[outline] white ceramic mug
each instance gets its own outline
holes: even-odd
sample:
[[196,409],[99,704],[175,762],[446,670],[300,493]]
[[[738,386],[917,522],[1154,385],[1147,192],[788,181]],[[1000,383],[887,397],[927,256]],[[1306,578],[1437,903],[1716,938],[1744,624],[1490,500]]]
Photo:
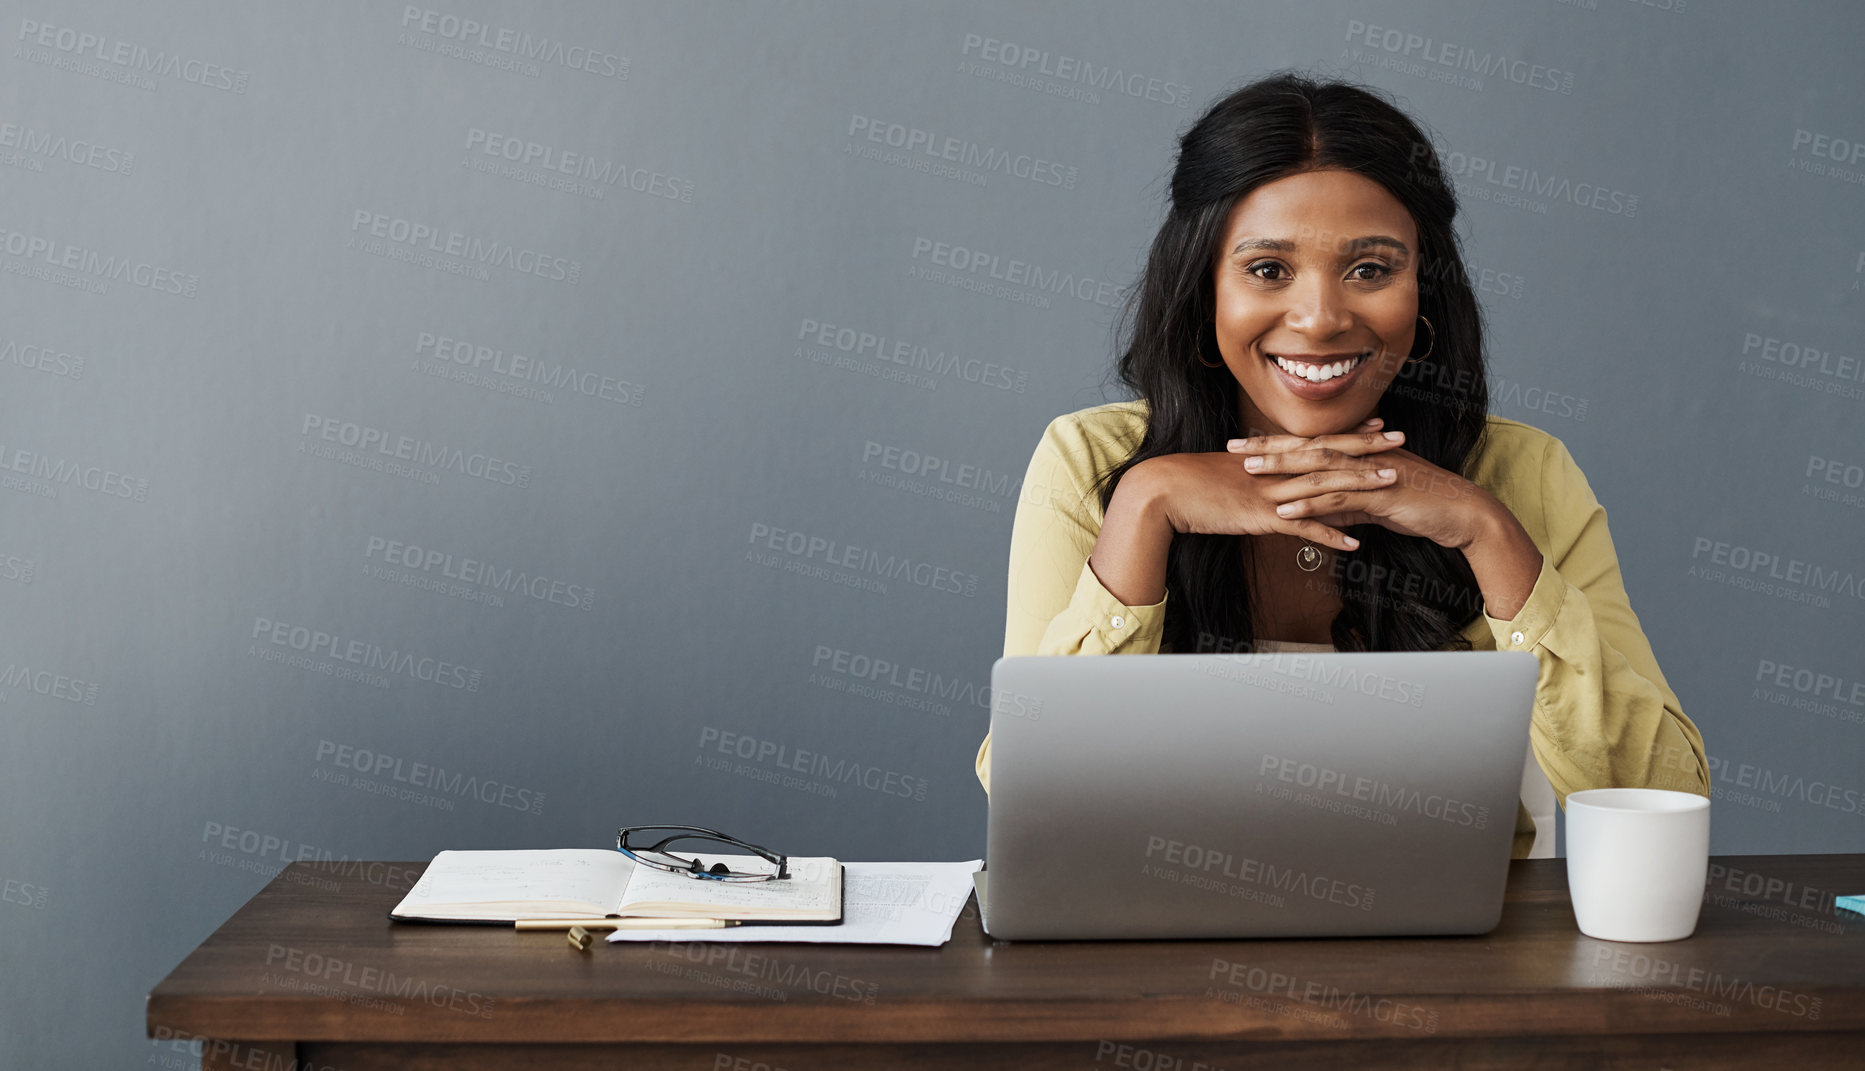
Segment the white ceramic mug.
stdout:
[[1661,789],[1613,788],[1576,791],[1565,798],[1568,886],[1579,931],[1596,939],[1625,942],[1660,942],[1683,939],[1694,932],[1702,902],[1707,871],[1710,799],[1696,794]]

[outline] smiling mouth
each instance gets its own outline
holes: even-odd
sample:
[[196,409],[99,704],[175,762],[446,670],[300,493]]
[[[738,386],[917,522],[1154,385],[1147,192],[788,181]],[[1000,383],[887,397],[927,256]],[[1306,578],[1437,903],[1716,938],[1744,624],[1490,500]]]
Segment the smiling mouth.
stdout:
[[1325,363],[1315,363],[1304,361],[1296,361],[1273,354],[1264,354],[1269,361],[1288,374],[1311,383],[1322,384],[1349,374],[1367,360],[1372,351],[1366,350],[1353,357]]

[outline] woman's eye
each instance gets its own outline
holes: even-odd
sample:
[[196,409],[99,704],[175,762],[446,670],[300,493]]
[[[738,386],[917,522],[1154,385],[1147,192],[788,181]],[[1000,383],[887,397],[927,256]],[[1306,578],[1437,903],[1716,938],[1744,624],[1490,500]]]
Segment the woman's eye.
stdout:
[[[1380,280],[1391,275],[1393,270],[1388,267],[1374,262],[1365,262],[1350,269],[1350,276],[1356,280],[1367,282]],[[1283,272],[1283,266],[1274,262],[1263,262],[1252,265],[1245,269],[1247,273],[1269,281],[1279,281],[1286,277],[1280,275],[1265,275],[1261,272]],[[1356,274],[1370,270],[1372,274]]]

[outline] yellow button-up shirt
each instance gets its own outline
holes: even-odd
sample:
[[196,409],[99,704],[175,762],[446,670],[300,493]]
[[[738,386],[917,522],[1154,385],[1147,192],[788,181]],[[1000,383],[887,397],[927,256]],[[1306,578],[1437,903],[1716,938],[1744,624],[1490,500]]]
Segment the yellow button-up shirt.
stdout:
[[[1702,738],[1664,679],[1625,592],[1604,509],[1561,440],[1527,424],[1491,415],[1465,475],[1509,508],[1543,554],[1542,569],[1521,611],[1506,621],[1481,613],[1461,631],[1475,650],[1531,650],[1541,664],[1529,735],[1533,754],[1563,804],[1568,792],[1601,787],[1655,787],[1709,795],[1710,783]],[[1088,490],[1096,475],[1129,458],[1143,437],[1149,407],[1143,400],[1096,406],[1056,418],[1049,424],[1031,459],[1016,507],[1010,550],[1004,655],[1169,653],[1161,638],[1169,594],[1153,605],[1125,606],[1104,588],[1087,563],[1104,516],[1097,496]],[[1534,823],[1519,802],[1513,855],[1523,857],[1534,840]],[[977,753],[975,772],[989,792],[990,740],[988,732]]]

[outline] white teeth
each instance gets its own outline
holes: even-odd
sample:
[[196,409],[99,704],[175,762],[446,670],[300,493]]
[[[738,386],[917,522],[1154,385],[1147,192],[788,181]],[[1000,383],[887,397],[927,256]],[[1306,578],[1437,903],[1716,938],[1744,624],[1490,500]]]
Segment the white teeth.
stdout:
[[1339,361],[1329,365],[1316,365],[1292,362],[1278,356],[1271,355],[1276,364],[1286,372],[1315,383],[1322,383],[1345,374],[1364,360],[1367,355],[1363,353],[1350,360]]

